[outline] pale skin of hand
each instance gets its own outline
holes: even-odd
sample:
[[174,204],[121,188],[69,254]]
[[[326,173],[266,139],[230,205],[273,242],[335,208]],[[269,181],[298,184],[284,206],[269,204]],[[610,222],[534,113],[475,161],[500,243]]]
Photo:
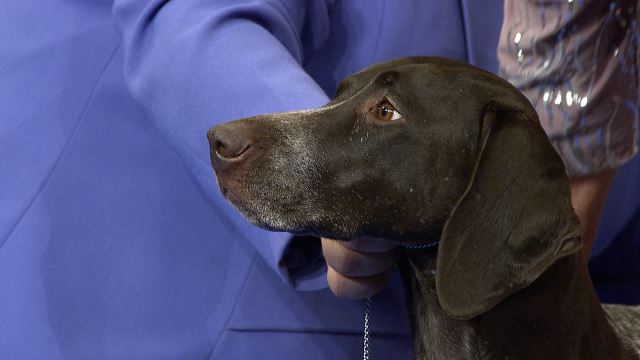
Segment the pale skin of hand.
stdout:
[[[392,278],[399,253],[397,244],[385,241],[372,239],[354,239],[347,242],[322,238],[322,250],[328,266],[327,277],[329,287],[336,296],[346,299],[361,299],[372,296],[387,286]],[[608,191],[616,170],[607,170],[597,174],[569,179],[573,206],[582,224],[583,255],[587,260],[597,233],[598,223],[602,212]]]
[[581,222],[582,237],[583,243],[583,257],[588,260],[594,242],[597,235],[597,231],[607,195],[615,174],[616,169],[609,169],[594,175],[574,178],[570,179],[570,184],[572,204]]

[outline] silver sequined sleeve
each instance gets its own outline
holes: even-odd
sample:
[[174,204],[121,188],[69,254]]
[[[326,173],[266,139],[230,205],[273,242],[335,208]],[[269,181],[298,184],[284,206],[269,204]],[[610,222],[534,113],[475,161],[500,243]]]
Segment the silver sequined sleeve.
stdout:
[[619,166],[630,159],[638,150],[638,107],[639,93],[638,82],[639,48],[638,0],[619,0],[613,1],[589,0],[505,0],[504,19],[498,51],[501,75],[522,91],[533,104],[552,143],[563,159],[570,176],[588,175]]

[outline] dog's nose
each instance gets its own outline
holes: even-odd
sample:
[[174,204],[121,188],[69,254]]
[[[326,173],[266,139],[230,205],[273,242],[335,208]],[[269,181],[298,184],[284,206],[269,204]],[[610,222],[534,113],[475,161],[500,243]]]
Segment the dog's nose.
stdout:
[[249,150],[251,144],[249,140],[239,129],[228,124],[221,124],[211,129],[208,133],[208,137],[211,148],[222,160],[233,160],[238,158]]

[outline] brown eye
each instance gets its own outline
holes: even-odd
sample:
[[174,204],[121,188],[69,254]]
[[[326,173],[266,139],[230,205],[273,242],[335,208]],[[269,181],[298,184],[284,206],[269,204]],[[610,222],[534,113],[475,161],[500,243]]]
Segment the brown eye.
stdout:
[[377,106],[376,114],[378,118],[383,121],[389,121],[387,122],[398,120],[402,118],[402,116],[387,100]]

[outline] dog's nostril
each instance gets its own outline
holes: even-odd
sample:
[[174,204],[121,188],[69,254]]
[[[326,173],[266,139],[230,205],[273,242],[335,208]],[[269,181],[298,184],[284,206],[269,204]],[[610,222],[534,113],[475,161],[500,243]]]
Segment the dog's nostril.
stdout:
[[240,156],[247,151],[249,147],[248,143],[243,145],[230,148],[228,145],[221,141],[215,141],[215,150],[218,155],[222,158],[229,159],[235,158]]
[[228,128],[224,126],[220,126],[213,130],[209,135],[209,140],[213,148],[218,156],[223,159],[229,160],[237,158],[246,152],[250,147],[250,142],[239,132]]
[[228,158],[226,157],[232,157],[228,152],[227,148],[224,143],[218,140],[216,141],[215,142],[215,149],[216,153],[222,157]]

